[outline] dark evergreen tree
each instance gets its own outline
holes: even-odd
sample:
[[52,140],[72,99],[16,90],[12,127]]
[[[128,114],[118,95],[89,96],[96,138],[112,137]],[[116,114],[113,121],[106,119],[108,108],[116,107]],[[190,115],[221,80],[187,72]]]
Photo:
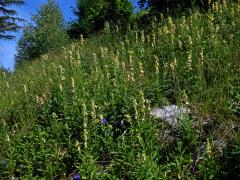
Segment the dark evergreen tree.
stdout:
[[19,21],[23,21],[23,19],[17,17],[17,11],[11,8],[11,6],[19,6],[24,4],[24,1],[22,0],[0,0],[0,39],[12,39],[16,36],[8,33],[19,31],[20,27],[18,24]]
[[86,35],[96,31],[101,30],[104,26],[104,22],[107,21],[114,23],[126,23],[129,19],[133,12],[133,7],[131,3],[127,0],[77,0],[77,6],[74,11],[75,16],[76,14],[77,20],[70,24],[69,33],[71,37],[77,37],[81,34],[82,34]]
[[22,61],[26,61],[34,59],[38,57],[40,53],[38,48],[37,46],[35,34],[36,34],[33,25],[29,24],[29,25],[25,27],[22,33],[22,35],[18,41],[17,46],[17,54],[15,58],[16,60],[15,65],[18,66]]
[[149,8],[154,12],[159,12],[170,11],[178,9],[190,8],[194,6],[197,6],[201,8],[206,9],[208,8],[208,0],[139,0],[138,3],[139,7],[142,8]]
[[108,7],[106,16],[106,20],[115,23],[119,22],[124,23],[125,23],[130,20],[129,19],[131,16],[133,12],[133,5],[127,0],[108,0]]

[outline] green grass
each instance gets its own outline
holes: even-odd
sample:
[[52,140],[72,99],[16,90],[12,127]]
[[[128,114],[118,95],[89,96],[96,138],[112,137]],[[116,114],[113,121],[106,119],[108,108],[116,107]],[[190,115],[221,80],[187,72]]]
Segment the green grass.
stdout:
[[[70,177],[78,171],[84,179],[232,179],[238,177],[240,170],[240,134],[238,129],[240,117],[240,66],[239,62],[240,48],[240,1],[225,6],[219,5],[204,15],[194,10],[190,16],[181,16],[175,19],[168,17],[157,19],[146,30],[140,30],[135,27],[130,27],[126,33],[120,33],[113,28],[99,36],[94,36],[83,41],[76,42],[57,53],[51,53],[33,62],[24,64],[12,74],[7,74],[3,71],[0,76],[0,160],[7,160],[6,166],[0,164],[0,171],[3,178],[18,177],[22,179],[33,179],[39,177],[45,179],[57,179]],[[155,119],[149,115],[151,109],[170,104],[185,105],[187,101],[192,113],[183,121],[183,125],[176,130],[172,129],[160,119]],[[226,147],[219,150],[215,140],[224,140]],[[107,125],[100,122],[103,118],[107,120]],[[124,125],[120,126],[123,119]]]

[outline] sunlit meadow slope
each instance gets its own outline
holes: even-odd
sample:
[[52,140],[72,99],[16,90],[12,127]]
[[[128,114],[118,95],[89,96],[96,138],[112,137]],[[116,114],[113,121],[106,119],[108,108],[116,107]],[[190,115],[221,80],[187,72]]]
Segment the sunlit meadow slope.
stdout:
[[[0,160],[4,160],[0,167],[1,176],[6,178],[19,177],[26,179],[41,177],[48,179],[69,177],[78,172],[85,179],[201,179],[236,178],[240,169],[240,134],[239,130],[240,120],[240,66],[239,62],[240,50],[240,2],[230,3],[223,1],[222,5],[216,2],[208,13],[202,14],[194,10],[191,15],[174,18],[161,16],[154,19],[147,29],[141,30],[134,26],[129,26],[127,33],[122,33],[116,26],[112,27],[107,23],[102,35],[80,40],[65,48],[60,52],[52,52],[33,62],[24,64],[11,75],[1,72],[0,78]],[[173,129],[161,120],[150,117],[149,113],[153,108],[174,104],[190,108],[191,112],[178,129]],[[215,142],[224,142],[223,146],[217,146]]]

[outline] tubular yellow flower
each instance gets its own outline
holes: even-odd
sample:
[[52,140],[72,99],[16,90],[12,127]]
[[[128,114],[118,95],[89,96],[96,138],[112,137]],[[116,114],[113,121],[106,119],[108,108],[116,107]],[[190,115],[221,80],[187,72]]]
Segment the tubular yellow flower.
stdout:
[[161,12],[160,14],[160,20],[162,21],[164,18],[164,16]]
[[131,71],[133,71],[133,51],[129,51],[129,63]]
[[6,87],[9,88],[9,82],[6,82]]
[[27,86],[24,84],[23,83],[24,92],[27,93]]
[[80,153],[81,148],[80,150],[80,142],[77,140],[76,139],[75,147],[77,147],[77,149]]
[[159,60],[157,56],[155,55],[154,54],[155,62],[155,74],[159,74],[160,70]]
[[125,116],[128,122],[130,122],[132,125],[132,119],[130,115],[128,114],[125,115]]
[[6,79],[6,73],[4,72],[2,72],[3,78]]
[[125,43],[124,42],[120,42],[121,46],[121,49],[124,50],[125,48]]
[[133,53],[135,52],[131,51],[128,51],[129,55],[129,60],[131,64],[132,61]]
[[59,64],[60,73],[63,74],[64,74],[64,69],[61,64],[60,66]]
[[61,93],[63,91],[63,87],[61,83],[60,82],[59,86]]
[[113,59],[114,65],[115,63],[116,68],[119,68],[119,52],[117,52],[117,54]]
[[212,6],[214,7],[212,7],[213,11],[217,13],[218,11],[219,13],[219,5],[216,1],[215,4],[214,2]]
[[75,81],[73,77],[71,79],[72,92],[75,93]]
[[144,43],[145,41],[145,35],[144,31],[141,31],[141,42]]
[[135,42],[138,43],[139,39],[138,41],[139,37],[138,39],[138,33],[139,32],[135,31]]
[[208,0],[208,7],[211,7],[212,1],[210,0]]
[[104,49],[104,54],[106,55],[108,52],[109,50],[106,46]]
[[151,111],[151,104],[150,100],[146,100],[147,108],[146,107],[148,113],[149,112]]
[[52,118],[57,119],[58,117],[56,113],[54,111],[52,114]]
[[174,59],[169,65],[173,72],[174,71],[177,69],[177,61],[175,57]]
[[107,79],[109,80],[110,78],[109,69],[107,65],[104,65],[105,72],[106,78]]
[[187,62],[186,69],[191,70],[192,70],[192,52],[188,52]]
[[133,101],[133,105],[135,113],[135,120],[139,119],[138,118],[138,107],[137,109],[138,106],[137,101],[134,97]]
[[81,45],[84,45],[84,38],[82,34],[80,36],[80,41]]
[[171,28],[173,24],[173,22],[171,16],[169,16],[168,19],[168,23]]
[[93,119],[93,122],[96,123],[97,123],[96,120],[97,120],[96,113],[96,106],[94,100],[92,100],[91,103],[91,115]]
[[87,123],[87,116],[86,107],[85,103],[82,104],[83,110],[83,123],[84,133],[83,131],[84,135],[84,148],[87,148],[88,146],[88,138]]
[[127,25],[128,28],[129,33],[131,30],[131,25],[129,23],[128,26]]
[[64,71],[64,67],[63,69],[62,65],[59,65],[60,72],[61,76],[61,80],[64,81],[65,80]]
[[125,36],[125,41],[124,39],[125,45],[129,46],[130,44],[130,42],[127,36]]
[[204,58],[203,51],[204,50],[201,50],[200,55],[200,66],[203,67]]
[[73,61],[74,60],[73,55],[73,50],[70,50],[69,53],[70,60]]
[[145,104],[146,100],[145,102],[144,92],[141,90],[140,90],[141,104],[141,112],[144,113],[145,111],[145,107],[146,109]]
[[113,80],[112,78],[113,86],[116,87],[117,87],[117,78],[116,80],[117,76],[117,72],[115,68],[114,67],[113,76]]
[[171,44],[174,45],[174,41],[175,37],[173,33],[171,33]]
[[189,19],[189,26],[192,27],[193,25],[193,16],[190,16]]
[[223,0],[222,2],[224,7],[226,8],[227,6],[227,0]]
[[154,33],[152,36],[152,42],[155,47],[156,44],[156,35]]
[[144,74],[144,70],[142,62],[138,62],[139,69],[140,73],[140,77],[141,75],[143,78]]
[[150,37],[149,35],[146,35],[147,43],[150,44],[150,40],[151,42]]
[[78,47],[77,54],[77,59],[80,60],[81,58],[80,59],[81,51],[80,47]]
[[41,97],[36,96],[36,102],[38,106],[40,106],[44,104],[44,99]]
[[61,75],[61,80],[64,81],[65,80],[65,76],[63,75]]
[[104,56],[104,48],[102,47],[100,47],[101,55],[100,55],[102,59]]
[[34,96],[36,97],[36,103],[39,104],[40,104],[40,101],[38,95]]
[[97,55],[94,53],[92,53],[93,57],[93,62],[96,66],[97,62]]
[[119,29],[118,25],[115,25],[116,32],[119,33]]
[[188,36],[188,40],[191,47],[193,43],[192,40],[191,36]]
[[64,59],[67,60],[67,51],[65,47],[63,49]]
[[208,155],[209,153],[209,156],[212,152],[212,149],[209,139],[207,140],[207,144],[206,149]]
[[8,134],[6,134],[6,141],[10,142],[10,138]]
[[109,33],[110,33],[110,24],[107,20],[104,24],[104,32]]
[[122,61],[122,68],[125,72],[126,70],[126,66],[125,62]]
[[183,91],[182,94],[182,103],[187,106],[189,105],[188,97],[186,91]]
[[181,50],[182,48],[182,44],[181,40],[178,40],[178,46]]

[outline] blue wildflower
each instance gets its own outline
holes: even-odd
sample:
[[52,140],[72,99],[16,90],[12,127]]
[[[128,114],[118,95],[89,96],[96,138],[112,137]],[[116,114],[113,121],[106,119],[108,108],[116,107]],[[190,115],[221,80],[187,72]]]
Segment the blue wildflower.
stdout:
[[120,125],[122,127],[126,126],[125,125],[125,124],[124,120],[121,120]]
[[7,160],[2,160],[2,165],[5,167],[7,164]]
[[104,117],[101,121],[102,124],[107,125],[108,123],[108,122]]
[[80,180],[81,178],[80,174],[78,173],[77,173],[73,176],[73,180]]

